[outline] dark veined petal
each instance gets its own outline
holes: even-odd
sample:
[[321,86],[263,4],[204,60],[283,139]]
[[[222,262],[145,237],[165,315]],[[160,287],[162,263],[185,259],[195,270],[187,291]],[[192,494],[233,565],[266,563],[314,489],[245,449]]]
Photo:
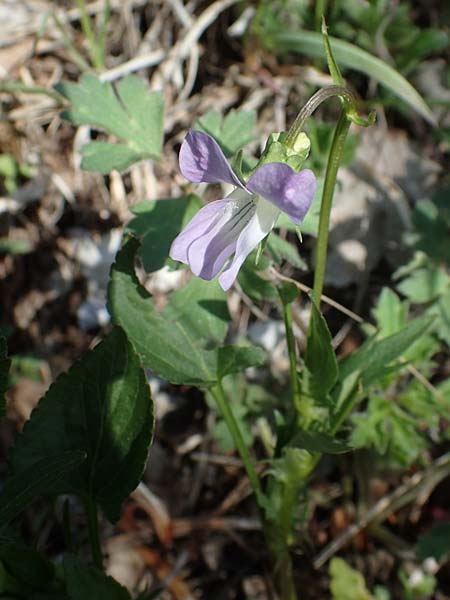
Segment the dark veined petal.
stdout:
[[256,206],[251,196],[241,191],[236,191],[232,195],[224,209],[221,217],[216,224],[188,246],[188,263],[193,273],[201,278],[209,280],[216,276],[230,256],[235,252],[238,240],[241,233],[251,219],[256,210]]
[[216,223],[221,218],[224,209],[228,201],[224,199],[208,203],[207,205],[201,208],[176,238],[172,243],[169,254],[172,259],[188,264],[188,249],[191,244],[200,237],[208,232]]
[[206,133],[190,130],[187,135],[181,147],[179,158],[180,169],[184,177],[190,181],[197,183],[201,182],[214,183],[219,183],[223,182],[232,184],[240,188],[246,189],[232,169],[224,155],[220,147],[214,139]]
[[259,195],[268,200],[287,215],[296,225],[300,225],[313,201],[316,187],[316,179],[312,171],[308,169],[303,170],[297,173],[288,165],[281,163],[270,163],[264,165],[257,169],[247,183],[247,189],[254,193]]
[[264,200],[264,198],[259,198],[257,202],[255,214],[241,231],[237,241],[234,258],[219,277],[219,282],[222,288],[226,291],[231,287],[235,280],[242,265],[247,257],[273,228],[279,214],[279,210],[275,206]]

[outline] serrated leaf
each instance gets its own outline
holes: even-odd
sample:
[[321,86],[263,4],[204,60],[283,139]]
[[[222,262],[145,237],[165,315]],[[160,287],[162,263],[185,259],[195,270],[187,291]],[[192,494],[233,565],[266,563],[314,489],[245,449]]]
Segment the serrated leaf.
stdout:
[[9,368],[10,370],[11,360],[7,356],[7,346],[5,338],[0,336],[0,419],[4,418],[6,411],[6,403],[5,394],[7,390],[8,386]]
[[255,139],[256,115],[256,111],[241,111],[231,110],[224,118],[218,111],[210,110],[195,122],[194,128],[204,132],[212,136],[219,144],[227,157],[233,156],[237,151]]
[[380,340],[369,339],[356,351],[339,363],[340,379],[342,382],[347,376],[356,371],[361,371],[361,379],[364,384],[368,385],[392,371],[392,362],[400,358],[406,351],[431,325],[435,318],[424,315],[409,322],[401,331]]
[[[385,62],[353,44],[333,37],[329,37],[334,57],[340,66],[356,70],[377,81],[403,100],[412,108],[430,123],[435,124],[435,120],[431,111],[421,96],[409,82],[397,71]],[[323,58],[324,54],[322,37],[320,33],[303,30],[292,32],[278,32],[270,35],[270,44],[277,53],[292,51],[315,58]]]
[[103,509],[110,520],[118,519],[121,503],[138,484],[145,466],[153,431],[153,412],[150,390],[138,356],[122,330],[116,327],[104,340],[88,353],[65,374],[59,376],[39,403],[18,438],[12,451],[11,460],[14,475],[18,477],[32,468],[39,460],[71,450],[83,450],[88,457],[81,467],[64,476],[57,482],[48,486],[47,493],[70,493],[94,499]]
[[[205,339],[197,337],[198,323],[193,327],[191,314],[192,306],[187,304],[182,311],[181,303],[177,303],[176,319],[170,320],[167,315],[157,312],[151,297],[140,284],[134,271],[134,259],[139,247],[139,242],[133,238],[128,238],[119,252],[111,271],[111,277],[108,292],[108,306],[114,321],[124,329],[140,356],[143,363],[161,377],[178,384],[211,385],[227,373],[243,369],[251,365],[246,363],[260,364],[262,351],[254,347],[252,351],[236,346],[208,350],[204,349]],[[205,311],[210,313],[209,318],[213,320],[218,318],[217,305],[201,304],[196,293],[198,305],[195,309],[200,314]],[[219,328],[223,334],[223,323],[216,322],[213,327],[217,335]],[[211,285],[204,282],[193,285],[204,286]]]
[[112,577],[108,576],[96,568],[85,565],[80,562],[78,558],[70,555],[66,555],[63,562],[65,583],[68,596],[71,600],[132,600],[129,592],[116,581]]
[[193,195],[189,195],[174,199],[162,199],[155,201],[145,201],[131,208],[135,216],[126,227],[126,231],[130,232],[141,239],[142,244],[139,254],[146,272],[153,272],[163,267],[168,257],[171,244],[183,227],[185,221],[191,218],[201,204],[199,198]]
[[341,440],[335,438],[322,432],[310,431],[298,431],[294,436],[290,443],[291,446],[306,450],[311,453],[315,452],[331,454],[339,454],[348,452],[354,450],[352,446]]
[[71,105],[62,115],[76,125],[91,125],[119,138],[124,144],[114,145],[97,142],[88,145],[84,152],[83,165],[90,170],[99,170],[103,172],[114,169],[122,170],[134,162],[146,158],[158,159],[161,153],[163,134],[163,100],[160,92],[150,92],[144,82],[136,75],[129,75],[117,84],[115,90],[111,83],[103,83],[96,77],[90,74],[84,74],[78,83],[62,82],[55,88],[70,101]]
[[40,458],[30,466],[13,475],[7,479],[2,488],[0,495],[0,527],[4,526],[16,517],[35,497],[46,494],[57,485],[66,476],[79,467],[86,460],[86,454],[83,450],[63,451],[59,455]]
[[305,354],[304,361],[309,373],[308,384],[309,392],[314,398],[320,402],[324,402],[328,393],[337,381],[338,377],[338,366],[334,350],[332,344],[332,338],[326,322],[326,321],[313,301],[311,304],[311,318],[307,341],[307,348]]
[[390,460],[403,468],[408,468],[426,448],[426,441],[423,435],[417,431],[417,419],[395,403],[390,398],[374,395],[369,398],[366,410],[352,415],[353,429],[351,435],[351,441],[354,446],[360,448],[374,448],[381,456],[388,456]]

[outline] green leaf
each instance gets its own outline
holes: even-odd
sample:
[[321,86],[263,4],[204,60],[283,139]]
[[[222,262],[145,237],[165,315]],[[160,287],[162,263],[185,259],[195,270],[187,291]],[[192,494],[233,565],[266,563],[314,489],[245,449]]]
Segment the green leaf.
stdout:
[[351,436],[351,443],[358,448],[373,448],[382,456],[386,456],[398,466],[402,468],[407,468],[419,457],[426,447],[426,441],[424,437],[417,429],[417,419],[400,407],[390,398],[379,395],[373,395],[369,399],[366,409],[362,412],[354,414],[351,419],[353,423],[353,430]]
[[47,488],[47,493],[69,493],[90,497],[99,503],[111,521],[118,519],[121,503],[138,484],[145,466],[153,431],[153,410],[150,390],[138,356],[122,330],[116,327],[102,342],[71,367],[68,373],[59,376],[39,403],[18,438],[12,451],[11,460],[14,475],[18,477],[31,469],[42,459],[71,450],[83,450],[88,457],[80,468],[69,473]]
[[418,555],[422,562],[428,558],[432,557],[439,561],[446,555],[450,553],[450,523],[438,523],[423,535],[419,537],[417,549]]
[[448,233],[450,225],[450,207],[448,202],[448,198],[450,191],[450,186],[448,185],[437,190],[433,195],[432,199],[420,201],[415,205],[412,218],[414,230],[408,234],[407,239],[408,243],[417,249],[425,253],[436,262],[447,261],[450,254],[450,237]]
[[106,174],[113,170],[123,171],[141,159],[141,155],[134,150],[124,145],[104,142],[99,142],[95,141],[84,145],[81,149],[82,160],[81,161],[81,168],[87,171],[99,172],[103,174]]
[[118,145],[96,142],[90,144],[82,150],[84,155],[82,166],[89,170],[99,170],[104,173],[114,169],[122,170],[138,160],[147,158],[158,159],[161,153],[163,136],[163,99],[160,92],[150,92],[142,79],[134,75],[128,75],[114,87],[111,83],[103,83],[92,74],[84,74],[79,83],[62,82],[55,87],[71,104],[70,108],[63,112],[63,116],[76,125],[89,125],[100,129],[120,139],[124,144]]
[[193,341],[180,323],[166,320],[157,311],[150,296],[140,284],[134,271],[134,259],[140,243],[134,238],[127,238],[119,252],[111,271],[111,277],[108,292],[108,307],[114,321],[125,330],[144,364],[158,375],[174,383],[196,384],[213,383],[216,379],[216,359],[214,353],[205,350]]
[[296,300],[299,295],[299,291],[296,285],[292,282],[283,282],[278,288],[278,292],[283,305],[288,305],[292,303]]
[[146,201],[132,207],[132,212],[136,215],[126,227],[126,231],[130,232],[141,239],[142,245],[139,254],[143,262],[144,269],[148,272],[153,272],[163,267],[169,255],[169,251],[173,241],[183,227],[188,215],[191,219],[192,214],[202,203],[196,195],[188,195],[174,199],[161,199],[154,201]]
[[356,351],[339,363],[340,375],[340,380],[343,381],[347,376],[356,371],[361,371],[361,378],[364,384],[368,385],[392,371],[390,367],[392,362],[400,358],[408,349],[431,325],[435,318],[424,315],[409,322],[401,331],[380,340],[369,339]]
[[323,316],[313,302],[311,302],[311,319],[308,333],[307,346],[304,359],[310,376],[308,384],[309,391],[314,398],[322,402],[325,400],[327,395],[338,379],[338,366],[334,350],[332,344],[332,338],[326,322]]
[[401,301],[397,294],[389,288],[384,287],[377,301],[377,305],[372,312],[376,320],[378,332],[381,337],[385,337],[397,332],[405,326],[407,320],[408,310],[408,304]]
[[32,466],[23,469],[16,474],[8,478],[2,488],[0,495],[0,527],[7,524],[17,516],[35,497],[47,494],[49,490],[58,485],[60,481],[83,463],[86,458],[86,454],[83,450],[63,451],[56,456],[47,456],[34,461]]
[[253,346],[224,346],[217,349],[217,377],[219,380],[227,375],[241,371],[253,366],[261,366],[265,361],[267,357],[265,352],[261,348]]
[[345,82],[340,71],[333,54],[330,43],[326,23],[324,18],[322,15],[322,25],[321,30],[325,52],[329,71],[335,85],[344,86]]
[[444,294],[450,292],[450,278],[444,270],[438,267],[431,267],[416,270],[407,278],[402,281],[397,285],[397,289],[410,300],[414,303],[426,303]]
[[34,588],[41,589],[45,587],[50,583],[54,576],[54,568],[52,563],[35,549],[28,546],[23,543],[11,542],[0,542],[0,560],[7,571],[21,583]]
[[[200,324],[199,318],[204,318],[207,312],[209,324],[206,333],[213,336],[223,335],[225,308],[221,303],[216,283],[197,282],[186,292],[180,292],[182,298],[185,293],[194,297],[195,305],[187,304],[183,307],[179,300],[174,300],[167,314],[160,314],[156,309],[151,297],[140,284],[134,271],[134,259],[140,244],[136,239],[129,237],[124,243],[112,268],[108,296],[108,307],[115,323],[119,324],[127,333],[145,366],[153,370],[157,375],[174,383],[198,385],[211,385],[230,371],[246,369],[249,361],[260,365],[262,361],[262,349],[251,347],[250,349],[233,346],[210,350],[205,349],[204,334],[201,338],[197,336]],[[210,301],[202,301],[200,291],[210,285],[213,289],[208,292]]]
[[436,332],[439,338],[445,342],[450,347],[450,293],[445,296],[443,296],[431,307],[430,312],[431,314],[435,314],[437,319],[436,326]]
[[194,128],[204,132],[212,136],[219,144],[227,157],[233,156],[237,151],[255,139],[256,117],[256,111],[241,111],[231,110],[224,118],[218,111],[210,110],[194,123]]
[[7,346],[6,341],[4,337],[0,336],[0,420],[4,417],[6,413],[6,403],[5,394],[8,388],[8,382],[9,372],[11,361],[7,356]]
[[295,435],[290,443],[291,446],[306,450],[311,453],[315,452],[331,454],[339,454],[348,452],[354,450],[352,446],[343,441],[330,436],[323,432],[311,431],[298,431]]
[[170,295],[168,303],[164,311],[164,315],[169,321],[179,323],[188,334],[194,344],[196,340],[205,340],[208,344],[218,345],[224,341],[228,328],[230,319],[225,293],[220,286],[217,281],[206,282],[199,278],[195,277],[190,279],[186,285]]
[[329,570],[331,578],[330,589],[333,600],[374,600],[373,596],[371,595],[366,586],[363,575],[348,565],[343,559],[334,557],[331,561]]
[[265,300],[272,300],[277,297],[277,293],[276,289],[271,282],[266,279],[262,278],[254,268],[244,263],[243,267],[240,271],[238,277],[238,281],[244,292],[247,295],[256,302],[261,302]]
[[307,270],[307,265],[300,255],[296,246],[280,237],[280,236],[272,232],[267,242],[267,248],[272,258],[277,264],[281,264],[284,259],[290,264],[295,267],[302,270]]
[[[435,124],[435,120],[431,111],[421,96],[409,82],[397,71],[380,59],[350,43],[333,37],[329,37],[334,57],[341,66],[361,72],[383,85],[403,100],[431,124]],[[287,31],[275,33],[270,36],[271,47],[278,53],[290,51],[316,58],[324,58],[322,34],[314,32],[302,30],[293,32]]]
[[106,575],[95,567],[91,567],[83,564],[75,557],[70,555],[66,555],[63,562],[66,587],[67,593],[70,600],[85,600],[89,599],[102,600],[132,600],[129,592],[111,577]]
[[332,435],[336,434],[348,415],[349,415],[359,400],[359,392],[360,372],[356,370],[344,378],[341,377],[331,392],[332,398],[332,403],[334,410],[330,420],[330,425],[329,430]]

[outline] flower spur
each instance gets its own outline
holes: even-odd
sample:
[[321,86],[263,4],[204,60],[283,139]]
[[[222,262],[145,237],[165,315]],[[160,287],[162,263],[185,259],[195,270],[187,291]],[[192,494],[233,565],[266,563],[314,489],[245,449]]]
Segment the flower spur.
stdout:
[[202,132],[190,130],[182,145],[179,157],[180,170],[185,178],[194,183],[230,183],[237,188],[225,198],[210,202],[197,213],[173,242],[170,251],[171,258],[188,265],[194,274],[206,280],[214,278],[233,254],[233,258],[219,276],[219,283],[225,291],[232,286],[245,259],[272,230],[282,210],[297,226],[301,224],[313,200],[316,186],[316,179],[311,170],[306,169],[297,173],[289,165],[279,162],[266,163],[257,168],[244,185],[230,166],[218,144],[212,137]]

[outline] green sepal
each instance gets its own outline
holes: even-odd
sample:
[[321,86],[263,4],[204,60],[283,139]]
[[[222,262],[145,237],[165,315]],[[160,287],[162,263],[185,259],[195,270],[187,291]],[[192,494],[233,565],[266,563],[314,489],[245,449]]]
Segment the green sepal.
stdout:
[[307,135],[302,132],[298,135],[292,146],[286,145],[287,132],[278,132],[270,134],[264,150],[258,163],[253,172],[263,165],[271,163],[283,163],[289,165],[296,173],[300,170],[303,164],[308,157],[311,144]]

